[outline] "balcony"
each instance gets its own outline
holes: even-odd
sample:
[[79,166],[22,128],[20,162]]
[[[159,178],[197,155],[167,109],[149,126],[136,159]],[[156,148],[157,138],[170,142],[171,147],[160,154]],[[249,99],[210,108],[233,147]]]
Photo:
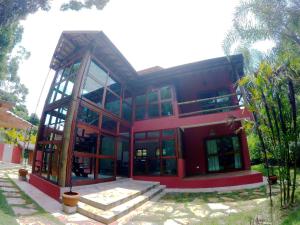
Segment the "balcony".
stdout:
[[185,117],[199,115],[211,114],[212,113],[227,112],[235,109],[243,107],[243,103],[242,96],[240,92],[235,92],[237,93],[232,93],[221,95],[210,97],[196,99],[183,101],[177,103],[178,107],[179,117]]

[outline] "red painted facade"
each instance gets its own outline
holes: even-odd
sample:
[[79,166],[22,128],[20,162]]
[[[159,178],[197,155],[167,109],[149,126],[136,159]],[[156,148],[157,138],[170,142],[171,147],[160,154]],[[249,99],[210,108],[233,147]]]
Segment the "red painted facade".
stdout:
[[[57,71],[45,105],[38,137],[39,141],[35,151],[33,166],[34,175],[30,176],[30,182],[54,198],[59,199],[59,187],[53,183],[68,187],[74,178],[76,186],[116,179],[117,172],[127,164],[128,170],[125,174],[134,179],[160,182],[171,188],[201,188],[230,186],[262,182],[262,174],[250,172],[250,160],[246,136],[242,128],[242,120],[253,118],[251,113],[242,107],[241,94],[235,84],[243,74],[243,59],[241,55],[217,58],[164,69],[144,71],[138,74],[103,33],[63,32],[55,53],[66,50],[68,57],[61,61],[54,57],[50,67]],[[70,93],[63,92],[65,98],[56,100],[58,93],[57,84],[64,85],[62,74],[69,73],[75,64],[79,64],[74,74],[66,76],[74,76],[74,87]],[[61,130],[53,130],[46,116],[62,119],[70,129],[65,129],[63,124]],[[66,159],[58,164],[48,162],[46,156],[58,157],[62,152]],[[217,152],[208,152],[207,142],[211,139],[216,143]],[[69,51],[65,44],[65,40],[80,46],[73,46],[80,51]],[[213,156],[221,159],[217,169],[212,169]],[[113,143],[102,146],[104,135],[113,139]],[[58,113],[54,111],[61,107],[67,107],[68,114]],[[47,132],[55,134],[58,138],[49,140]],[[95,45],[95,49],[91,51],[85,47]],[[79,130],[92,134],[85,137]],[[86,147],[82,140],[88,140],[90,144]],[[143,133],[144,137],[134,137],[138,133]],[[226,136],[230,139],[230,144],[226,143]],[[120,144],[120,140],[125,140],[124,144]],[[48,149],[51,143],[52,152]],[[168,129],[171,133],[164,134]],[[218,176],[221,172],[225,176]],[[52,183],[44,179],[52,180]]]
[[34,186],[41,190],[41,191],[45,193],[56,200],[59,201],[60,197],[60,187],[50,182],[45,180],[38,176],[33,174],[30,174],[29,183]]
[[4,148],[4,144],[2,143],[0,143],[0,159],[2,162],[3,158]]

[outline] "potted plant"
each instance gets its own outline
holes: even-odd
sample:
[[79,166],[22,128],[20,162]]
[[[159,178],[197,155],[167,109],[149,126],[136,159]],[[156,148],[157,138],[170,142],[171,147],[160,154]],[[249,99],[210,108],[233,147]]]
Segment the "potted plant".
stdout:
[[277,175],[269,175],[268,180],[271,185],[278,183],[277,182]]
[[78,203],[80,196],[81,195],[77,192],[72,191],[72,178],[71,176],[70,183],[70,188],[68,192],[64,192],[62,196],[63,210],[67,213],[75,213],[76,211],[76,207]]
[[269,176],[268,177],[268,182],[272,185],[277,183],[277,178],[278,180],[277,175],[274,174],[274,167],[272,166],[270,166],[271,172]]
[[28,170],[27,170],[23,168],[21,168],[21,170],[20,168],[18,172],[19,174],[19,178],[22,180],[26,181],[27,179]]

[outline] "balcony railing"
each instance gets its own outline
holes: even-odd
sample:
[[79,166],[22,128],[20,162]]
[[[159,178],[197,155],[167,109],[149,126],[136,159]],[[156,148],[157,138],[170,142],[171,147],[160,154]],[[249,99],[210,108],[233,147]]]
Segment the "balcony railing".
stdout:
[[228,94],[220,96],[206,98],[202,99],[198,99],[181,102],[178,102],[179,117],[183,117],[196,115],[203,114],[207,114],[221,112],[225,112],[230,111],[234,109],[239,108],[243,106],[242,96],[241,93],[230,93],[232,94]]

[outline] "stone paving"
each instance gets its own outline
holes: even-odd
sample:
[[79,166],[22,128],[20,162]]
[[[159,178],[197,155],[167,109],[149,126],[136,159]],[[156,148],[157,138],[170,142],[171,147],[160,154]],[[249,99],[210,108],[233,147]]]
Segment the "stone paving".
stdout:
[[11,208],[15,216],[16,221],[21,225],[30,224],[57,224],[57,222],[42,215],[38,205],[34,203],[25,195],[21,191],[7,176],[7,173],[14,174],[18,172],[18,166],[12,168],[11,167],[7,168],[2,168],[0,175],[0,188],[1,194],[6,197],[6,201]]
[[[6,163],[0,161],[0,191],[2,195],[6,197],[6,200],[11,207],[15,214],[16,220],[19,224],[24,225],[52,225],[57,224],[80,225],[102,225],[102,224],[88,218],[77,213],[70,215],[65,214],[62,210],[61,202],[60,203],[46,195],[36,188],[31,185],[27,182],[21,181],[18,178],[18,170],[22,166],[14,164]],[[26,167],[30,171],[31,167]],[[35,202],[39,202],[38,206]],[[0,219],[0,225],[1,223],[1,217]],[[20,204],[25,202],[25,204]],[[30,200],[33,199],[34,201]]]
[[[164,195],[162,194],[138,208],[133,212],[115,222],[114,224],[150,225],[202,224],[250,224],[252,219],[268,213],[268,200],[265,188],[257,188],[246,190],[236,191],[225,193],[220,192],[210,193],[168,193],[160,199],[159,198]],[[0,163],[0,182],[1,192],[6,198],[17,216],[17,221],[21,224],[59,224],[59,222],[64,224],[91,225],[102,224],[76,213],[72,215],[67,215],[62,212],[60,203],[52,199],[37,189],[26,182],[17,180],[17,168],[9,167],[2,171]],[[39,213],[39,206],[32,202],[28,202],[19,189],[20,188],[28,195],[42,206],[48,213],[44,212],[47,216]],[[275,185],[273,188],[274,195],[280,190]],[[54,222],[48,217],[51,216],[56,217],[59,221]],[[9,174],[9,178],[12,178],[18,187],[7,178],[6,174]],[[269,224],[265,220],[263,224]],[[234,222],[239,221],[239,223]]]
[[[260,188],[230,192],[222,193],[168,193],[156,202],[149,203],[148,206],[141,207],[120,222],[120,224],[143,225],[141,224],[154,225],[168,225],[201,224],[246,224],[258,224],[253,222],[255,219],[263,217],[264,219],[268,215],[269,203],[266,191],[264,187]],[[273,187],[274,195],[279,192],[279,187]],[[270,224],[268,216],[261,224]]]

